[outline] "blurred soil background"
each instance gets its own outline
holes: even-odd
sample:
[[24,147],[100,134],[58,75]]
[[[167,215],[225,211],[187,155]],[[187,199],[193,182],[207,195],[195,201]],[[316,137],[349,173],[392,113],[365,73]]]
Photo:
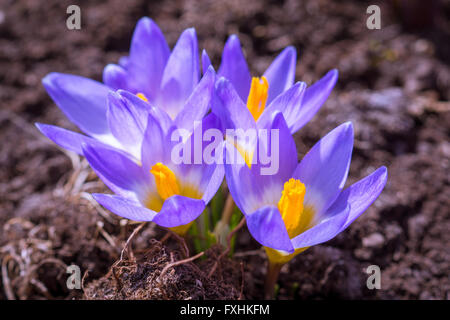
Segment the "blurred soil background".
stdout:
[[[311,84],[333,68],[339,69],[339,80],[333,92],[317,116],[296,135],[299,158],[321,137],[340,123],[351,120],[355,128],[355,145],[348,185],[384,164],[388,167],[388,183],[380,198],[349,228],[332,241],[305,251],[281,270],[277,299],[450,299],[450,197],[449,174],[450,144],[450,1],[381,1],[381,30],[368,30],[366,9],[373,1],[290,0],[274,1],[247,0],[243,1],[146,1],[0,0],[0,268],[0,299],[142,298],[161,299],[256,299],[262,298],[266,256],[244,228],[239,232],[234,260],[221,260],[213,275],[209,275],[222,249],[214,248],[205,253],[206,258],[165,270],[168,264],[181,259],[183,248],[173,239],[159,242],[166,232],[149,223],[133,240],[134,259],[118,260],[126,240],[135,227],[96,205],[88,193],[106,190],[81,158],[61,151],[34,128],[34,122],[49,123],[76,130],[46,94],[40,80],[51,71],[76,74],[101,80],[102,68],[127,53],[134,26],[141,16],[155,19],[172,47],[183,28],[196,27],[200,49],[206,48],[217,69],[224,44],[229,34],[238,33],[253,75],[261,75],[274,57],[287,45],[295,46],[298,53],[296,79]],[[69,290],[66,286],[66,265],[77,264],[85,276],[84,290]],[[81,6],[82,30],[72,32],[66,28],[66,9],[71,3]],[[381,290],[369,290],[366,286],[366,267],[376,264],[381,268]]]

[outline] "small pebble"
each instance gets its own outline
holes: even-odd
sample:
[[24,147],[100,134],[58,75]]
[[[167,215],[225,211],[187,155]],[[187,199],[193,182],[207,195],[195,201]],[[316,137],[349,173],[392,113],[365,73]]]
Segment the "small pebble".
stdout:
[[381,248],[383,245],[385,241],[385,238],[379,233],[374,233],[370,235],[364,238],[363,238],[362,242],[364,247],[373,248]]

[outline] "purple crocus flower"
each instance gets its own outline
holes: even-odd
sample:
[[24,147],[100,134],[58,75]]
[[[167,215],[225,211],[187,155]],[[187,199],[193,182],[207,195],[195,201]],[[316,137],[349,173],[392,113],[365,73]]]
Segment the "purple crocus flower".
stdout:
[[[107,145],[92,139],[85,139],[81,141],[83,154],[93,169],[101,179],[115,194],[93,194],[94,198],[102,205],[119,216],[136,221],[152,221],[179,234],[184,235],[192,223],[203,211],[222,183],[224,176],[224,169],[222,164],[195,163],[194,152],[191,152],[186,161],[177,163],[173,158],[172,152],[177,144],[181,144],[181,149],[194,150],[194,140],[197,130],[201,130],[200,135],[207,130],[216,127],[218,121],[214,115],[206,116],[194,129],[194,133],[187,136],[180,136],[179,141],[173,141],[174,134],[178,128],[172,123],[170,118],[160,114],[147,112],[146,103],[137,97],[132,103],[127,102],[110,121],[111,129],[122,143],[129,142],[132,149],[137,147],[132,143],[136,137],[144,137],[139,147],[141,161],[121,150]],[[125,99],[118,94],[112,92],[109,97],[109,104],[123,104]],[[72,142],[68,138],[67,143]]]
[[[50,73],[43,80],[43,84],[49,94],[64,114],[88,136],[100,142],[125,151],[130,152],[129,144],[118,140],[116,130],[128,130],[128,128],[113,128],[111,124],[121,111],[110,104],[108,109],[107,99],[109,91],[121,89],[135,95],[148,102],[148,109],[159,108],[165,112],[177,127],[193,130],[194,121],[200,121],[210,109],[215,80],[215,73],[212,67],[208,69],[200,81],[198,49],[196,34],[194,29],[186,29],[179,38],[171,53],[160,28],[150,18],[142,18],[136,26],[131,43],[130,53],[128,57],[123,57],[118,65],[111,64],[105,67],[103,74],[103,83],[79,76],[57,73]],[[85,136],[78,135],[57,127],[46,126],[42,132],[56,143],[63,147],[81,154],[81,142],[86,140]],[[140,158],[139,152],[131,152],[135,157]],[[71,136],[71,143],[67,144],[66,137]],[[127,94],[128,100],[132,99]],[[132,150],[138,151],[139,147]]]
[[[284,49],[266,70],[261,78],[251,77],[239,40],[236,35],[231,35],[227,41],[223,51],[221,64],[217,76],[227,78],[236,91],[240,101],[228,106],[227,110],[221,110],[222,106],[220,104],[213,106],[213,111],[219,115],[223,121],[234,128],[240,128],[242,122],[255,122],[259,128],[263,128],[270,120],[270,115],[277,110],[283,113],[291,133],[293,134],[306,124],[317,112],[328,97],[337,80],[338,74],[337,70],[331,70],[321,79],[308,88],[305,83],[301,82],[294,83],[296,64],[296,51],[294,47],[290,46]],[[202,62],[205,71],[211,64],[208,55],[203,51]],[[234,122],[234,118],[242,118],[238,123]],[[246,127],[252,125],[248,123]]]
[[[226,165],[225,170],[227,183],[231,194],[236,204],[246,217],[248,229],[255,239],[265,247],[270,262],[274,265],[282,265],[307,248],[330,240],[349,226],[356,218],[360,216],[379,195],[384,187],[387,179],[387,168],[381,167],[365,178],[343,190],[348,174],[353,146],[353,126],[349,121],[334,129],[319,141],[305,156],[301,162],[297,164],[296,147],[283,115],[278,112],[273,115],[270,129],[277,129],[279,137],[278,170],[274,175],[261,175],[264,165],[259,161],[250,165],[242,161]],[[257,148],[265,148],[268,155],[275,147],[267,142],[272,138],[258,139]],[[227,153],[235,147],[227,142]]]

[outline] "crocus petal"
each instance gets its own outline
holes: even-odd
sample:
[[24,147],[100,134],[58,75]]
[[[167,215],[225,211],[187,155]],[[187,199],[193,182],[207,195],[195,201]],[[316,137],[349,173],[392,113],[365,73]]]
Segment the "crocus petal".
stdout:
[[263,184],[265,183],[264,179],[269,176],[261,175],[259,164],[252,165],[250,169],[234,146],[227,141],[224,143],[227,161],[225,165],[225,174],[228,187],[235,203],[244,215],[249,215],[251,214],[263,206],[276,204],[281,196],[282,184],[281,182],[277,184]]
[[302,101],[306,87],[306,84],[302,82],[297,82],[296,84],[276,97],[264,111],[257,122],[258,128],[262,128],[267,127],[267,123],[270,122],[270,115],[275,111],[281,111],[292,134],[302,127],[310,119],[306,120],[304,119],[310,115],[303,111],[302,105]]
[[308,122],[316,113],[327,99],[336,83],[338,76],[338,70],[334,69],[329,71],[326,75],[309,87],[306,90],[302,103],[302,107],[301,109],[304,114],[306,118],[304,123]]
[[221,64],[217,74],[228,79],[234,87],[242,101],[247,101],[247,97],[250,89],[251,77],[244,55],[242,51],[239,39],[236,35],[231,35],[228,39],[223,50]]
[[127,76],[128,78],[127,72],[122,66],[114,64],[109,64],[104,68],[103,73],[103,82],[113,90],[115,91],[119,89],[123,89],[128,88]]
[[241,129],[246,130],[251,129],[256,130],[256,125],[254,119],[247,107],[239,97],[233,85],[225,78],[221,77],[216,84],[216,92],[218,99],[212,106],[212,110],[221,121],[224,128],[229,129]]
[[246,217],[248,230],[257,241],[264,246],[269,247],[273,249],[280,250],[290,253],[294,253],[294,247],[293,247],[283,220],[280,213],[276,207],[272,206],[266,206],[247,216]]
[[203,49],[201,58],[202,60],[202,70],[204,74],[205,74],[210,66],[212,66],[212,64],[210,59],[205,49],[204,51]]
[[153,92],[157,92],[163,75],[163,71],[170,53],[170,50],[164,37],[160,29],[152,19],[145,17],[139,20],[133,35],[130,50],[129,60],[127,66],[130,73],[129,78],[136,82],[135,88],[139,90],[140,88],[148,90],[143,92],[147,94],[150,100]]
[[153,221],[159,225],[168,228],[175,227],[187,224],[196,219],[203,211],[205,207],[205,204],[203,200],[190,198],[178,195],[174,195],[165,201],[161,210],[154,218]]
[[[295,142],[288,128],[284,117],[281,112],[274,112],[272,115],[272,122],[266,130],[267,134],[260,130],[260,134],[258,142],[258,154],[253,156],[259,161],[256,165],[251,165],[253,169],[261,172],[260,182],[265,186],[273,186],[277,190],[281,191],[285,182],[290,179],[298,164],[297,153]],[[277,197],[282,195],[277,193]]]
[[244,214],[250,214],[254,211],[265,205],[276,205],[281,197],[284,184],[291,177],[297,166],[297,153],[294,141],[288,129],[283,116],[279,111],[272,115],[273,120],[269,127],[265,128],[267,134],[261,133],[259,137],[257,146],[253,155],[251,169],[243,161],[242,157],[230,143],[226,142],[227,154],[227,163],[225,167],[226,177],[227,183],[234,200]]
[[[176,168],[180,182],[184,185],[192,186],[201,194],[204,201],[207,204],[217,191],[221,184],[224,178],[223,157],[223,139],[222,132],[218,129],[219,121],[215,115],[211,113],[206,116],[194,129],[191,135],[184,141],[183,152],[190,149],[189,156],[183,156],[182,162],[177,164]],[[173,159],[172,162],[178,162]],[[206,133],[211,134],[211,136],[207,135]]]
[[94,146],[101,146],[106,147],[108,146],[99,141],[81,134],[61,128],[56,126],[38,123],[36,123],[36,127],[47,137],[59,146],[63,148],[74,152],[80,155],[83,155],[82,146],[84,144],[88,144]]
[[292,243],[295,249],[308,247],[322,243],[330,240],[340,233],[344,224],[348,217],[350,209],[350,205],[348,205],[342,209],[342,211],[336,213],[330,217],[326,219],[292,239]]
[[227,184],[229,190],[235,203],[244,215],[250,214],[256,210],[259,206],[260,201],[262,197],[261,185],[256,184],[257,179],[254,172],[252,172],[239,154],[234,146],[227,142],[224,144],[227,155],[225,156],[229,159],[234,159],[233,156],[240,157],[240,161],[236,161],[233,163],[225,163],[225,172]]
[[387,170],[385,166],[379,168],[370,175],[353,184],[342,192],[333,204],[327,211],[326,216],[332,215],[334,211],[339,211],[348,204],[350,205],[350,211],[347,219],[341,229],[341,231],[346,228],[357,218],[375,201],[382,191],[387,181]]
[[[239,97],[232,84],[226,79],[222,77],[217,81],[215,99],[212,108],[213,113],[220,119],[223,130],[227,139],[233,144],[238,145],[241,151],[249,155],[255,150],[257,141],[257,135],[256,124],[253,117],[242,101]],[[230,155],[227,151],[226,156]]]
[[351,122],[347,122],[334,129],[319,141],[305,156],[299,164],[293,175],[293,177],[303,182],[306,186],[305,205],[309,205],[313,207],[317,217],[320,217],[336,199],[345,184],[350,164],[353,145],[353,127]]
[[140,151],[143,137],[146,126],[146,121],[148,113],[147,110],[140,105],[136,105],[123,98],[119,94],[112,92],[108,96],[108,109],[107,116],[109,125],[112,133],[119,142],[131,153],[137,158],[140,159]]
[[[152,102],[158,97],[163,71],[166,65],[170,50],[160,29],[150,18],[145,17],[140,19],[136,26],[131,43],[130,52],[126,65],[126,86],[119,89],[125,89],[135,93],[142,92]],[[109,76],[110,69],[105,69],[104,80],[107,85],[113,85],[113,82],[108,82],[109,78],[114,79],[114,76]]]
[[48,93],[65,115],[85,133],[104,142],[112,137],[108,125],[106,117],[108,87],[96,81],[82,77],[73,75],[56,73],[51,73],[43,78],[42,82]]
[[[143,100],[134,94],[120,89],[117,93],[123,98],[136,107],[142,110],[147,110],[147,112],[153,116],[159,124],[164,133],[167,133],[172,126],[173,126],[173,122],[169,115],[162,109],[155,106],[151,103]],[[142,118],[146,121],[147,117]]]
[[157,107],[163,107],[168,114],[174,119],[184,105],[184,103],[193,91],[199,80],[199,64],[197,38],[194,28],[190,28],[185,30],[181,35],[172,52],[169,58],[165,69],[164,70],[161,86],[162,90],[162,102],[160,99],[161,106],[157,103]]
[[269,93],[267,103],[269,103],[280,94],[286,90],[293,85],[295,76],[296,60],[296,51],[294,47],[290,46],[284,49],[272,63],[265,72],[263,76],[267,78],[269,85]]
[[124,67],[122,68],[127,68],[129,61],[129,56],[123,56],[121,57],[120,57],[118,62],[119,66]]
[[167,144],[167,139],[159,123],[153,116],[149,114],[147,118],[147,124],[142,144],[141,155],[142,166],[144,171],[148,172],[153,165],[159,162],[166,163],[169,158],[165,155],[170,153],[171,144]]
[[92,194],[95,200],[103,206],[114,213],[124,218],[129,219],[135,221],[152,221],[157,213],[154,211],[140,205],[140,203],[121,197],[113,195],[101,194]]
[[210,67],[199,83],[194,90],[187,101],[184,107],[178,114],[174,121],[176,126],[179,128],[185,129],[189,131],[193,130],[196,121],[201,121],[210,108],[215,82],[215,74],[214,69]]
[[[145,199],[149,191],[155,187],[151,185],[150,173],[145,171],[137,164],[129,158],[116,150],[99,147],[94,147],[87,145],[83,145],[83,153],[94,171],[99,175],[103,182],[115,192],[118,188],[121,190],[128,191],[127,196],[132,193],[135,193],[139,199]],[[122,196],[124,194],[120,192]]]
[[224,173],[225,173],[223,164],[214,164],[209,167],[210,170],[206,170],[203,175],[204,179],[202,179],[206,182],[204,187],[200,187],[203,193],[202,200],[207,204],[217,192],[221,185],[224,179]]

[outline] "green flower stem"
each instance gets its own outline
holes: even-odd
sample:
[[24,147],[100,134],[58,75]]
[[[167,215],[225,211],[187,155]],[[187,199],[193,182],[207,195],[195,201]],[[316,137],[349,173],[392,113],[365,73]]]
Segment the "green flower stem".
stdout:
[[279,264],[271,263],[269,260],[265,284],[265,299],[271,300],[274,299],[274,291],[275,285],[277,282],[280,271],[283,265],[284,264]]
[[220,221],[225,225],[229,225],[234,209],[234,202],[230,192],[227,197],[222,215],[221,219]]
[[222,244],[224,247],[227,246],[226,239],[230,231],[230,224],[232,216],[234,212],[234,202],[232,198],[231,194],[228,194],[224,207],[220,221],[215,225],[214,232],[213,232],[216,238],[218,243]]

